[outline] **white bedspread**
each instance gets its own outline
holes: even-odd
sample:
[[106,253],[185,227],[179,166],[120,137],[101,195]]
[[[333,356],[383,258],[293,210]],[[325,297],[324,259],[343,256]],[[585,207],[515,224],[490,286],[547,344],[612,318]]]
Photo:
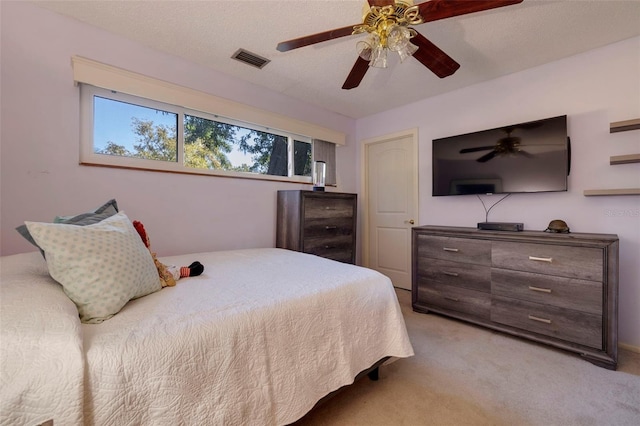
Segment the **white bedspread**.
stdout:
[[81,324],[76,306],[65,294],[60,286],[49,276],[46,264],[39,252],[0,257],[0,425],[36,425],[55,417],[56,425],[82,425],[84,357],[82,350]]
[[[77,401],[83,369],[78,366],[83,343],[86,360],[84,371],[84,424],[93,425],[278,425],[291,423],[305,414],[322,396],[352,382],[357,374],[385,356],[407,357],[413,354],[395,292],[388,278],[372,270],[331,261],[314,256],[280,249],[254,249],[198,254],[165,258],[163,262],[183,266],[197,259],[206,266],[203,276],[180,279],[176,287],[168,288],[128,303],[120,313],[102,324],[65,324],[63,328],[81,327],[83,342],[66,339],[53,346],[51,352],[26,353],[31,376],[57,377],[57,386],[64,388],[68,416],[57,424],[77,424]],[[56,387],[29,390],[34,396],[53,401],[48,407],[62,404]],[[32,342],[29,347],[41,347],[41,342]],[[51,354],[69,361],[51,359]],[[55,330],[63,325],[49,324]],[[3,397],[5,381],[3,364]]]

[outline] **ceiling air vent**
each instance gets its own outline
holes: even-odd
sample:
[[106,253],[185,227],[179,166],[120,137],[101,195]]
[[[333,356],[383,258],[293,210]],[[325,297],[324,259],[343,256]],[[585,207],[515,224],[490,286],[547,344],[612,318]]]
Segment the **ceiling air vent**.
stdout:
[[250,52],[243,49],[238,49],[232,56],[232,58],[258,68],[262,68],[271,61],[267,59]]

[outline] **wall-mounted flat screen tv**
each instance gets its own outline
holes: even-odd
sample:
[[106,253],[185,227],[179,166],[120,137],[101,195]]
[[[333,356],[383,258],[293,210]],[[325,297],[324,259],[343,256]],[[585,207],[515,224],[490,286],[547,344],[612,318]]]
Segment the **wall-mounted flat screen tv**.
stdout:
[[567,179],[570,169],[570,143],[567,131],[567,115],[512,125],[455,136],[434,139],[432,156],[433,174],[433,196],[476,194],[494,194],[567,191]]

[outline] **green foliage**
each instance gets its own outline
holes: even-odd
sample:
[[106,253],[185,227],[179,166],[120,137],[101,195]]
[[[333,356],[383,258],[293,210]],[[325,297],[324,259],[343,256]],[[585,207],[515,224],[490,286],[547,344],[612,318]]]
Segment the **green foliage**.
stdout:
[[259,131],[251,130],[249,133],[241,137],[239,143],[239,148],[242,152],[251,154],[254,163],[250,168],[252,172],[272,175],[287,176],[287,138],[283,136],[273,134]]
[[235,138],[235,126],[185,114],[184,132],[185,134],[185,165],[188,167],[212,169],[225,170],[229,170],[233,167],[226,154],[232,151]]
[[153,121],[145,121],[132,117],[132,125],[135,133],[139,136],[138,143],[133,145],[138,157],[147,159],[176,162],[177,160],[176,128],[163,125],[158,125],[154,126]]
[[95,151],[101,154],[115,155],[156,160],[175,162],[177,161],[177,142],[175,126],[159,125],[154,125],[152,120],[143,120],[133,117],[131,125],[134,133],[138,136],[136,143],[133,145],[134,151],[130,151],[124,146],[109,140],[105,149]]
[[104,149],[100,150],[96,150],[96,153],[103,154],[121,156],[134,156],[134,154],[129,151],[123,146],[117,144],[111,141],[107,141],[107,145]]

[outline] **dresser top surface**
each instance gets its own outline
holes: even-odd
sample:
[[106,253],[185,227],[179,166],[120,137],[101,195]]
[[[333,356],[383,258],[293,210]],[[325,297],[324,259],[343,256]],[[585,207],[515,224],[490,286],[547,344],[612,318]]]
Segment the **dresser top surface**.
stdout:
[[618,241],[618,236],[614,234],[582,233],[556,233],[537,230],[507,231],[482,230],[470,227],[439,226],[433,225],[426,225],[413,227],[414,232],[424,231],[431,235],[453,236],[471,238],[499,240],[511,240],[515,241],[524,240],[534,240],[538,242],[551,243],[577,243],[583,241],[599,242],[607,244]]
[[309,196],[324,197],[349,197],[351,198],[357,195],[354,193],[349,193],[326,191],[299,190],[278,190],[278,193],[286,194],[299,195]]

